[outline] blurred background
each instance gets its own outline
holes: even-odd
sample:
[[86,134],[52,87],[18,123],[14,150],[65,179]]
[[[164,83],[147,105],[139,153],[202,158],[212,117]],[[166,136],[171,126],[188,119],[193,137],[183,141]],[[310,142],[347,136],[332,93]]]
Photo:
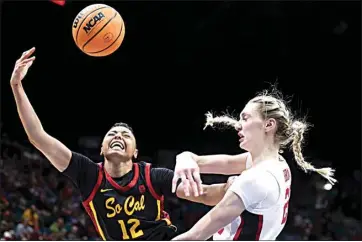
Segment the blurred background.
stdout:
[[[237,133],[230,131],[202,130],[206,112],[211,110],[219,113],[226,111],[237,116],[247,101],[257,92],[270,87],[270,83],[278,83],[278,87],[291,102],[291,106],[301,118],[305,116],[313,126],[306,138],[307,144],[304,149],[306,159],[316,166],[333,166],[336,170],[337,184],[332,188],[317,175],[304,173],[294,165],[291,153],[286,152],[293,174],[292,194],[287,225],[277,240],[362,240],[361,223],[361,105],[361,29],[360,2],[271,2],[174,2],[108,1],[76,2],[68,1],[62,6],[50,1],[3,1],[1,8],[1,124],[0,197],[0,239],[5,240],[99,240],[94,228],[81,205],[79,194],[68,180],[53,168],[49,163],[28,141],[19,119],[9,83],[14,63],[25,50],[35,46],[37,58],[24,81],[24,87],[46,131],[60,140],[73,150],[82,153],[99,162],[100,143],[104,135],[115,122],[127,122],[134,128],[140,152],[140,158],[160,167],[174,168],[176,153],[187,150],[200,154],[224,153],[233,154],[239,153]],[[126,33],[122,46],[113,55],[103,58],[88,57],[77,48],[72,38],[71,25],[78,12],[92,3],[105,3],[119,11],[125,21]],[[173,198],[166,200],[166,209],[181,232],[189,229],[210,207]],[[204,175],[202,180],[208,184],[227,181],[227,176]]]

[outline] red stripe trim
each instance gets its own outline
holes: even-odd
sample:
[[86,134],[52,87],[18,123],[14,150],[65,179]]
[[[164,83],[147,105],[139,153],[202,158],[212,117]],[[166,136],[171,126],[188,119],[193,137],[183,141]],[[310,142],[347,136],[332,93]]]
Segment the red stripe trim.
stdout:
[[259,240],[263,225],[263,215],[258,215],[259,220],[258,223],[258,229],[256,234],[256,238],[257,242]]
[[83,202],[82,204],[90,218],[98,234],[100,235],[100,230],[99,232],[98,227],[94,216],[90,208],[89,203],[91,201],[90,199],[88,203]]
[[89,204],[93,199],[101,184],[103,179],[102,165],[99,165],[99,169],[97,181],[91,193],[88,198],[84,201],[83,200],[82,204],[90,218],[93,224],[96,229],[97,233],[99,234],[97,223],[96,223],[94,215],[91,211]]
[[241,214],[240,216],[241,222],[233,238],[234,242],[236,239],[237,241],[239,237],[241,232],[242,232],[244,225],[244,220]]
[[125,186],[121,186],[115,182],[111,176],[109,175],[105,169],[104,170],[106,177],[106,178],[111,185],[122,192],[126,192],[127,191],[133,187],[134,187],[138,180],[139,176],[139,168],[138,164],[134,163],[133,162],[134,175],[132,181]]
[[156,200],[160,200],[160,205],[161,219],[166,218],[170,220],[170,218],[169,214],[165,211],[164,210],[164,196],[162,195],[157,194],[153,187],[151,179],[151,164],[147,163],[146,162],[145,171],[145,175],[147,187],[148,187],[151,194]]
[[161,211],[163,211],[163,197],[162,195],[158,195],[155,191],[152,185],[151,178],[151,165],[148,163],[147,162],[145,169],[145,173],[146,183],[150,191],[150,192],[155,199],[160,200],[161,200]]
[[84,203],[88,205],[88,204],[92,199],[93,201],[93,199],[95,195],[98,190],[98,189],[102,182],[103,176],[102,167],[103,166],[99,164],[98,172],[98,176],[97,181],[91,193],[87,199],[83,201],[83,205]]

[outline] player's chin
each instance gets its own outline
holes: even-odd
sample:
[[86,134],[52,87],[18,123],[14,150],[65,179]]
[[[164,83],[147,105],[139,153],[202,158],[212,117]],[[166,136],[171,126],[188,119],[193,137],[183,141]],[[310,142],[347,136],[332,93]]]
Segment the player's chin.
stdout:
[[244,150],[248,150],[247,147],[246,142],[245,144],[245,140],[243,140],[243,141],[239,143],[239,147]]
[[107,160],[108,159],[121,158],[126,159],[124,158],[129,158],[129,156],[126,151],[122,150],[109,150],[106,155]]

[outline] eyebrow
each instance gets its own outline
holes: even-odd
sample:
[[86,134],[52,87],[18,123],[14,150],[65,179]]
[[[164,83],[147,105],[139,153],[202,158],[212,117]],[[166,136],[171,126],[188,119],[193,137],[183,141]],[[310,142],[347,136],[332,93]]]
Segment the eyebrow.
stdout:
[[[119,131],[115,130],[113,130],[109,132],[110,135],[110,133],[114,134],[118,133]],[[122,133],[128,133],[129,135],[130,132],[126,130],[121,130],[123,131],[120,131]]]
[[240,115],[241,118],[247,115],[246,113],[242,112]]

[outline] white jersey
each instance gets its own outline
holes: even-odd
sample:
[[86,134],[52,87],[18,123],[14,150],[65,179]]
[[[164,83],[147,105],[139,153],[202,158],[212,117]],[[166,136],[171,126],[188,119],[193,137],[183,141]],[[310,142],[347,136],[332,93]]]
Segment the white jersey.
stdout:
[[289,199],[291,192],[291,175],[289,165],[284,161],[264,161],[243,172],[234,182],[229,189],[239,196],[242,200],[245,206],[245,211],[228,225],[218,231],[213,237],[214,240],[275,240],[284,227],[287,219]]

